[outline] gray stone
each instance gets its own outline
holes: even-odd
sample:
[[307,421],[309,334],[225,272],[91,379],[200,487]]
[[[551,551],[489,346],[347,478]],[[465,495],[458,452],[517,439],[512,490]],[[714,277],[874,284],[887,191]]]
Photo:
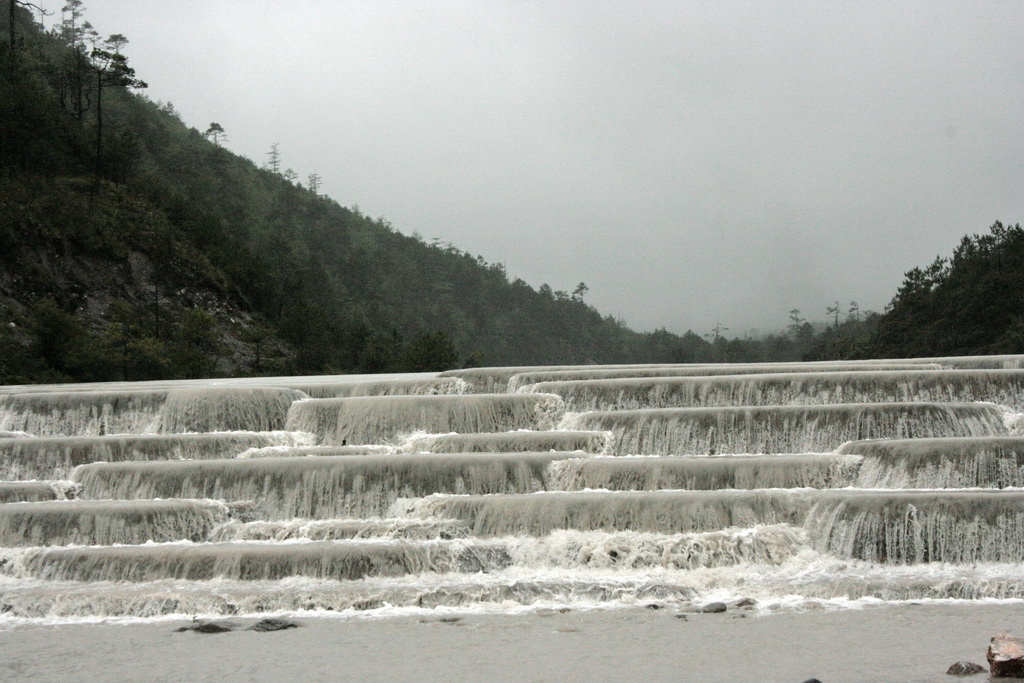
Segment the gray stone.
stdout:
[[946,673],[949,675],[962,676],[973,675],[984,672],[985,668],[981,665],[966,661],[958,661],[949,667]]
[[266,618],[249,627],[249,630],[260,632],[270,632],[294,628],[299,626],[294,622],[282,619],[272,618]]
[[195,622],[187,626],[181,627],[175,630],[177,632],[194,632],[206,634],[211,634],[227,632],[234,630],[232,625],[224,623],[212,622],[205,622],[203,623]]
[[721,602],[711,602],[703,606],[701,611],[704,613],[721,613],[726,611],[727,607],[725,603]]

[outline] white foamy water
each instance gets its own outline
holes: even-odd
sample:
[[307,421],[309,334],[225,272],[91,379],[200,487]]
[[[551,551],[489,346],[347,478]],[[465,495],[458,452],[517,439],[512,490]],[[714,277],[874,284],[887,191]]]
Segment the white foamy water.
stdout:
[[413,452],[453,453],[458,452],[513,452],[536,451],[581,451],[589,453],[609,453],[614,436],[611,432],[551,430],[539,431],[525,430],[503,432],[430,434],[418,433],[407,436],[400,447],[402,451]]
[[464,396],[432,395],[404,396],[380,396],[300,401],[290,410],[287,425],[290,430],[314,433],[326,444],[335,445],[378,443],[396,441],[400,436],[419,431],[441,433],[456,431],[463,433],[476,432],[510,431],[522,429],[551,429],[564,414],[564,404],[559,396],[547,394],[476,394]]
[[280,378],[0,388],[0,624],[59,623],[106,618],[246,617],[263,614],[334,615],[353,620],[435,614],[518,615],[654,607],[689,615],[713,599],[756,615],[894,604],[912,600],[982,603],[1024,599],[1024,447],[1006,417],[1024,407],[1019,357],[748,365],[483,368],[435,375]]
[[263,431],[282,430],[291,403],[306,396],[300,392],[288,389],[263,387],[241,388],[199,387],[198,388],[106,390],[0,394],[0,429],[30,432],[39,436],[80,436],[114,434],[166,434],[188,432],[236,431],[242,430]]
[[575,412],[594,410],[623,410],[678,407],[840,404],[910,402],[968,402],[984,400],[1008,406],[1017,411],[1024,409],[1024,370],[893,370],[810,372],[683,377],[625,378],[541,382],[519,387],[520,392],[558,394],[564,398],[568,410]]
[[98,462],[210,459],[240,457],[247,451],[260,448],[309,446],[317,441],[314,435],[300,432],[235,432],[59,437],[0,439],[0,479],[67,478],[76,465]]
[[620,454],[661,454],[770,453],[827,452],[851,440],[887,438],[1006,435],[1005,410],[994,404],[972,403],[912,403],[866,403],[805,406],[801,405],[649,409],[587,412],[567,416],[560,426],[564,428],[612,431],[615,435],[613,451]]

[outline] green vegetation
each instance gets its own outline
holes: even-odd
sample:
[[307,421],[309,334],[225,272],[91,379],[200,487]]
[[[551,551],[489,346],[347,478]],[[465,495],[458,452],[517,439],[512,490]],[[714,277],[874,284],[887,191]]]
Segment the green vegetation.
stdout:
[[60,24],[46,33],[32,20],[29,2],[0,2],[0,280],[0,383],[171,378],[205,376],[438,370],[466,365],[759,361],[1023,351],[1021,228],[994,228],[991,236],[966,238],[952,259],[911,271],[885,316],[863,312],[853,302],[844,321],[838,303],[827,308],[829,324],[811,325],[793,310],[787,332],[753,339],[725,339],[721,324],[709,335],[635,332],[584,302],[589,287],[581,282],[571,294],[509,278],[503,266],[439,241],[428,244],[319,194],[321,177],[313,172],[304,187],[292,169],[283,170],[276,142],[263,169],[223,147],[228,132],[214,121],[203,133],[184,124],[171,104],[150,101],[122,51],[128,39],[117,34],[103,40],[84,19],[80,0],[68,1]]
[[904,281],[878,325],[877,332],[865,349],[867,354],[876,357],[1011,354],[1024,353],[1024,232],[1020,225],[1008,226],[996,222],[987,234],[965,236],[949,259],[938,258],[926,268],[914,268],[906,273]]
[[[183,124],[171,104],[153,103],[138,92],[142,87],[121,51],[128,40],[119,34],[102,41],[83,19],[81,2],[70,2],[57,29],[43,34],[21,2],[13,10],[16,39],[0,44],[0,232],[6,248],[0,256],[0,314],[5,324],[0,382],[188,377],[214,373],[249,374],[435,370],[471,363],[497,364],[672,361],[663,334],[638,334],[583,302],[587,287],[581,282],[573,295],[509,278],[502,267],[443,243],[426,244],[319,194],[320,177],[314,172],[305,188],[292,170],[281,171],[279,151],[273,145],[267,169],[224,149],[225,128],[214,122],[202,133]],[[65,340],[56,346],[45,340],[56,334]]]

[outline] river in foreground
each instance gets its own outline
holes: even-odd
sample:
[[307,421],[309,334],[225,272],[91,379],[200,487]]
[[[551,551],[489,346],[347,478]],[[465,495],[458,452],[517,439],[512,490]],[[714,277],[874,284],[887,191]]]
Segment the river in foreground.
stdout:
[[[179,633],[174,630],[189,623],[181,620],[50,625],[21,623],[0,629],[0,679],[36,681],[411,681],[713,681],[802,682],[814,676],[825,683],[892,681],[906,683],[962,680],[987,681],[987,673],[959,680],[944,673],[953,662],[966,659],[984,665],[989,638],[1002,631],[1024,636],[1024,602],[995,603],[891,604],[868,608],[760,615],[735,609],[723,614],[687,614],[684,621],[675,610],[624,609],[557,612],[542,610],[510,615],[439,613],[370,618],[299,617],[300,628],[270,633],[240,631],[217,634]],[[226,620],[244,628],[256,618]]]

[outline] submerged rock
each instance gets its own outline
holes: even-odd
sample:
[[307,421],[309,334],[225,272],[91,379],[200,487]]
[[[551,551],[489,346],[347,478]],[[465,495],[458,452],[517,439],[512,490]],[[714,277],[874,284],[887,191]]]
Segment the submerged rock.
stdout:
[[962,676],[973,675],[984,672],[985,668],[981,665],[972,662],[964,661],[958,661],[949,667],[946,673],[949,675]]
[[247,630],[262,632],[269,632],[283,630],[293,628],[297,628],[298,624],[294,622],[282,619],[272,618],[266,618],[249,627]]
[[198,622],[176,629],[175,632],[186,632],[190,631],[200,633],[208,634],[228,632],[234,630],[232,625],[221,622],[210,622],[198,623]]
[[987,653],[987,659],[989,663],[991,677],[995,678],[1012,677],[1024,677],[1024,639],[1019,638],[1003,633],[992,638]]
[[[457,616],[450,616],[448,617],[443,617],[435,619],[430,618],[420,619],[418,623],[425,624],[450,624],[461,625],[462,618]],[[550,615],[541,615],[545,617]]]

